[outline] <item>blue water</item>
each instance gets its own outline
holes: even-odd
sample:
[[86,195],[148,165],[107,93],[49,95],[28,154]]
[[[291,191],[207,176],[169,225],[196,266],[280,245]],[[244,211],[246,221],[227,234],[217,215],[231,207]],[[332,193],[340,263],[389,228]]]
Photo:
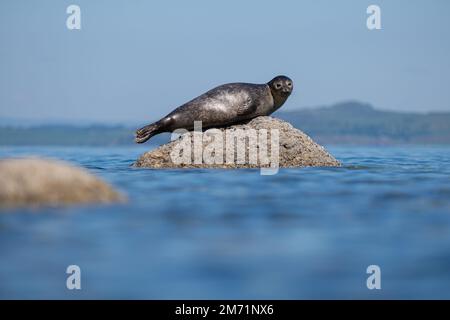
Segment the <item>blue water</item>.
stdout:
[[[105,148],[0,147],[0,157],[30,155],[38,155],[66,160],[80,165],[111,183],[129,196],[127,204],[6,211],[0,213],[0,298],[146,298],[208,299],[275,298],[279,299],[320,298],[450,298],[450,147],[353,147],[330,147],[329,151],[344,163],[342,168],[281,169],[275,176],[261,176],[258,170],[155,170],[130,168],[131,163],[146,149],[141,147]],[[66,290],[66,267],[72,264],[80,265],[82,290]],[[381,267],[381,290],[368,290],[366,268],[373,264]]]

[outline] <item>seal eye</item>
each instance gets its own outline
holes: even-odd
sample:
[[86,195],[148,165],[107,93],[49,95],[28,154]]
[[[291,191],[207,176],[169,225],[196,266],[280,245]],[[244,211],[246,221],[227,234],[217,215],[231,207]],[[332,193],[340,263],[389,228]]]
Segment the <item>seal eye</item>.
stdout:
[[287,84],[288,87],[291,87],[292,85],[291,81],[290,83],[289,81]]
[[281,84],[280,83],[276,83],[275,86],[276,89],[280,89],[281,88]]

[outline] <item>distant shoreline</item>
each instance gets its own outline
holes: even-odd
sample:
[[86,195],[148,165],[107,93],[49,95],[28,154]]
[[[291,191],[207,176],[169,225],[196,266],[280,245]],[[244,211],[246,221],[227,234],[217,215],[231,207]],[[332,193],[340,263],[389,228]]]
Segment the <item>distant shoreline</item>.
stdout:
[[[319,143],[328,145],[450,145],[450,112],[413,113],[378,110],[369,105],[358,102],[345,102],[330,106],[281,111],[276,112],[273,116],[288,121],[295,127],[305,132]],[[134,130],[139,126],[119,125],[80,125],[56,124],[20,126],[4,124],[0,126],[0,146],[33,146],[37,145],[56,146],[121,146],[134,144]],[[170,138],[169,133],[154,137],[154,144],[160,144],[167,142]]]

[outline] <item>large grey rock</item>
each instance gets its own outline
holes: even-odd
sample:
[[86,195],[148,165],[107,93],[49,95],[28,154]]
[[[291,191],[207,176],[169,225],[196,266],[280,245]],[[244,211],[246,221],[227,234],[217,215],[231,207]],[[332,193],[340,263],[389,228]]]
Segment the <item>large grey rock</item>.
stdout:
[[107,184],[86,171],[63,162],[51,160],[46,160],[34,158],[27,158],[25,159],[12,159],[0,160],[0,207],[32,206],[45,205],[54,206],[59,205],[118,202],[126,200],[123,196]]
[[[285,167],[331,166],[340,166],[340,163],[321,146],[314,142],[310,137],[287,122],[272,117],[262,116],[245,123],[215,130],[221,130],[223,137],[226,137],[224,130],[231,132],[237,131],[244,132],[249,129],[256,129],[257,133],[261,129],[266,129],[269,131],[273,129],[277,129],[279,133],[279,148],[278,167]],[[194,132],[188,132],[176,140],[172,141],[146,153],[140,156],[134,165],[135,167],[158,168],[252,168],[269,167],[269,164],[262,163],[258,156],[257,163],[251,163],[249,160],[249,144],[245,146],[246,159],[245,163],[227,163],[226,158],[226,142],[223,143],[223,163],[195,163],[192,151],[189,161],[181,163],[174,161],[173,152],[175,148],[179,149],[179,144],[182,139],[188,139],[192,146],[191,150],[194,150],[193,140]],[[267,135],[268,148],[271,152],[270,143],[270,135]],[[203,149],[210,141],[208,138],[203,141]],[[198,132],[202,139],[205,133]],[[260,154],[253,149],[252,154]],[[256,150],[260,150],[258,145]]]

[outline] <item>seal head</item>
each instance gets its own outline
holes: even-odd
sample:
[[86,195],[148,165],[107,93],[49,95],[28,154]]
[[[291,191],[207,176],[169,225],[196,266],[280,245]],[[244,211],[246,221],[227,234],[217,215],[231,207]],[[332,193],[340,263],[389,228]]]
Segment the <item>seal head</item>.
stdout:
[[269,86],[274,100],[274,104],[276,109],[282,106],[292,92],[293,88],[293,82],[288,76],[281,75],[274,78],[266,84]]

